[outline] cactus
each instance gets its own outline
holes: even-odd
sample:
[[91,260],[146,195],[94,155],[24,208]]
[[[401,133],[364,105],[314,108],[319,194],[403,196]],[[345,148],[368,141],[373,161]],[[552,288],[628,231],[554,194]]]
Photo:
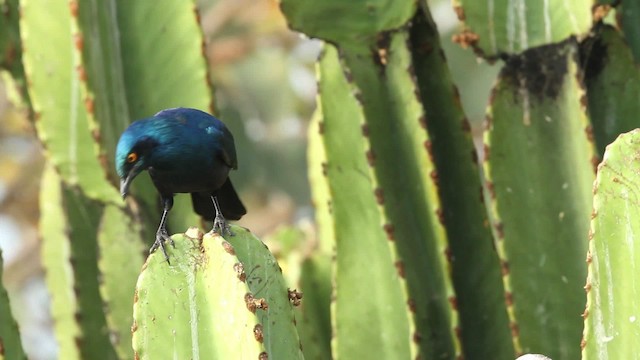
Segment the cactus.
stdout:
[[97,237],[97,243],[99,251],[98,264],[100,275],[100,292],[109,332],[109,337],[121,359],[128,359],[134,357],[131,345],[131,325],[133,321],[133,293],[138,275],[146,257],[147,249],[140,237],[143,233],[137,215],[110,204],[105,206],[98,228]]
[[0,323],[0,360],[9,359],[27,359],[22,346],[18,327],[12,316],[9,298],[5,289],[2,284],[3,266],[2,252],[0,250],[0,318],[3,319]]
[[[593,126],[593,135],[600,157],[604,154],[605,147],[616,139],[619,134],[629,131],[639,126],[636,116],[639,110],[640,74],[634,62],[632,53],[621,34],[615,29],[607,25],[599,26],[595,35],[582,43],[581,48],[581,61],[584,67],[584,81],[587,89],[588,107],[590,119]],[[621,85],[624,91],[618,91]]]
[[[578,81],[575,42],[568,42],[532,49],[512,58],[503,69],[495,86],[487,119],[484,165],[492,226],[496,239],[507,296],[507,304],[517,352],[539,352],[554,358],[574,358],[578,356],[581,321],[576,317],[560,322],[549,322],[580,310],[584,301],[580,291],[586,275],[582,260],[586,251],[585,235],[588,227],[590,188],[594,178],[592,160],[595,156],[593,147],[588,138],[588,125],[581,99],[583,92]],[[513,172],[514,166],[523,166],[519,172]],[[562,291],[563,297],[555,296]]]
[[[362,107],[351,93],[351,89],[342,71],[336,49],[327,45],[321,58],[319,66],[320,80],[320,105],[322,122],[319,129],[326,151],[326,174],[332,199],[330,207],[333,219],[336,248],[336,257],[334,266],[335,286],[331,311],[333,331],[332,352],[334,357],[354,358],[389,357],[408,358],[415,349],[411,349],[410,338],[410,320],[412,316],[406,305],[407,299],[401,275],[394,266],[393,249],[381,225],[385,222],[376,202],[366,158],[362,155],[365,151],[365,139],[360,133],[361,121],[364,115]],[[358,291],[363,285],[368,291]],[[361,345],[368,342],[368,348]]]
[[638,159],[640,155],[640,130],[636,130],[621,135],[606,149],[603,161],[599,165],[593,191],[593,210],[589,236],[589,251],[587,256],[588,274],[585,288],[587,292],[587,302],[584,314],[584,333],[582,343],[582,360],[611,358],[622,359],[637,359],[639,339],[637,316],[638,298],[635,294],[635,284],[638,280],[635,258],[637,253],[635,243],[640,233],[640,226],[637,221],[640,211],[637,194],[638,184],[640,184]]
[[59,347],[59,357],[66,359],[116,359],[116,353],[108,338],[105,316],[103,312],[97,280],[98,276],[96,230],[103,210],[101,205],[88,199],[76,190],[64,185],[53,167],[49,164],[42,179],[40,229],[44,235],[42,251],[43,265],[47,269],[46,280],[52,299],[52,315]]
[[582,36],[588,32],[592,23],[590,12],[593,0],[580,0],[568,2],[561,0],[551,0],[539,2],[520,1],[516,3],[510,1],[498,0],[487,3],[470,0],[454,0],[454,6],[459,19],[465,26],[463,32],[455,39],[465,46],[472,45],[481,55],[494,58],[504,54],[516,54],[531,48],[561,41],[571,36]]
[[464,355],[466,359],[511,358],[515,355],[508,326],[508,321],[504,303],[504,291],[491,231],[487,224],[487,216],[481,195],[482,186],[478,175],[477,155],[471,135],[471,127],[461,107],[459,94],[450,77],[442,52],[436,28],[427,9],[423,7],[424,11],[414,17],[411,32],[411,43],[416,77],[422,103],[425,110],[426,126],[430,136],[430,150],[435,163],[438,188],[442,204],[442,215],[449,241],[447,252],[451,268],[451,276],[456,293],[455,302],[460,318],[458,331],[461,337]]
[[152,254],[148,259],[138,280],[134,305],[133,346],[136,358],[153,359],[172,354],[190,354],[194,358],[224,358],[232,354],[234,358],[251,359],[263,358],[288,359],[302,358],[288,293],[278,265],[263,243],[242,228],[235,226],[231,230],[236,234],[228,238],[229,242],[219,236],[208,234],[204,236],[193,228],[182,236],[173,236],[176,248],[170,248],[171,256],[181,259],[176,265],[168,266],[161,254]]

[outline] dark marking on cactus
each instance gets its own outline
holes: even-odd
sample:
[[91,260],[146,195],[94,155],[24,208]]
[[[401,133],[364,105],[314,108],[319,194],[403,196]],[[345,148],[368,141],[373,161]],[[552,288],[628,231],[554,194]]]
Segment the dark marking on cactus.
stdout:
[[496,195],[494,185],[492,181],[487,180],[486,182],[486,186],[487,190],[488,191],[491,198],[491,199],[495,199],[496,197]]
[[459,20],[463,22],[467,19],[466,18],[463,7],[459,5],[455,5],[453,8]]
[[583,319],[587,319],[587,318],[589,314],[589,311],[586,307],[584,311],[581,315],[581,316]]
[[519,335],[519,327],[517,323],[513,322],[511,322],[509,326],[510,326],[511,332],[513,337],[518,337]]
[[416,330],[413,334],[412,339],[415,343],[420,343],[420,342],[422,339],[422,334],[417,331]]
[[460,326],[456,326],[454,329],[455,334],[458,339],[461,339],[462,333],[462,328],[461,330]]
[[461,126],[463,132],[468,133],[472,132],[471,131],[471,125],[468,119],[466,117],[464,118],[463,118]]
[[325,126],[324,121],[319,121],[318,124],[318,133],[321,135],[323,135],[325,131]]
[[432,163],[434,162],[433,153],[432,151],[433,145],[431,141],[432,140],[425,140],[423,144],[428,154],[429,158]]
[[488,162],[490,158],[490,148],[488,144],[484,143],[483,144],[483,162]]
[[437,186],[439,185],[439,178],[437,170],[436,171],[435,169],[430,172],[430,177],[434,184]]
[[588,239],[589,241],[593,240],[594,234],[591,228],[590,228],[588,232]]
[[441,208],[439,208],[435,210],[435,213],[437,217],[440,224],[444,226],[445,225],[445,221],[443,211]]
[[267,310],[268,309],[268,305],[267,301],[263,298],[255,298],[252,293],[247,293],[244,298],[245,302],[247,308],[250,312],[255,313],[257,309]]
[[477,151],[474,146],[471,152],[471,156],[472,162],[475,166],[476,165],[478,164],[478,155]]
[[322,162],[321,164],[322,170],[322,175],[326,177],[328,173],[328,164],[326,162]]
[[373,52],[373,59],[375,63],[379,66],[380,70],[382,70],[386,67],[388,59],[387,59],[391,42],[391,32],[382,32],[377,35],[376,40],[376,51]]
[[598,165],[600,164],[600,160],[598,156],[597,155],[593,155],[591,159],[591,163],[593,168],[594,173],[597,173]]
[[[483,188],[484,187],[480,186],[479,191],[480,196],[478,197],[480,197],[480,201],[483,205],[485,202],[485,198]],[[486,228],[486,223],[485,226]]]
[[94,112],[94,100],[92,97],[88,96],[87,96],[84,101],[84,104],[86,109],[89,114],[93,114]]
[[586,260],[585,260],[587,264],[591,264],[592,260],[592,256],[591,251],[587,251]]
[[287,289],[288,293],[288,298],[292,305],[296,307],[300,305],[301,304],[301,300],[303,297],[303,293],[296,290]]
[[382,188],[378,187],[375,190],[374,188],[374,193],[376,200],[377,204],[382,205],[384,204],[384,192]]
[[83,38],[82,34],[74,34],[73,36],[73,40],[75,48],[80,51],[82,51],[84,43],[83,42]]
[[102,153],[97,157],[100,163],[100,165],[105,169],[107,169],[109,165],[108,164],[108,160],[106,154]]
[[246,274],[244,270],[244,267],[242,263],[238,262],[233,265],[234,271],[235,271],[237,276],[240,281],[245,282],[246,280]]
[[492,115],[488,114],[487,114],[484,119],[483,124],[483,129],[484,131],[488,131],[491,129],[492,125],[493,119]]
[[448,299],[448,301],[452,309],[456,311],[458,310],[458,306],[457,299],[455,296],[450,296]]
[[363,136],[368,138],[370,133],[368,124],[367,123],[363,123],[361,126],[361,131]]
[[591,289],[591,284],[587,279],[587,282],[583,288],[587,294]]
[[427,129],[427,120],[425,115],[423,114],[422,113],[418,120],[421,127],[421,128],[426,129]]
[[364,104],[364,99],[362,93],[359,91],[355,91],[353,95],[359,104],[362,105]]
[[513,294],[510,292],[505,292],[504,297],[505,295],[505,304],[509,307],[513,306]]
[[587,108],[588,104],[588,99],[585,93],[583,93],[580,97],[580,104],[582,109],[585,110]]
[[[82,316],[84,315],[79,312],[75,312],[74,314],[74,318],[77,323],[78,323],[82,322],[84,317]],[[78,294],[76,291],[76,295],[78,296]]]
[[[452,85],[452,87],[453,99],[457,108],[461,108],[462,106],[461,96],[458,89],[455,85]],[[466,121],[466,117],[464,120]]]
[[75,344],[78,349],[81,349],[83,346],[84,339],[83,338],[79,336],[80,337],[75,337],[74,340]]
[[497,222],[494,224],[494,228],[498,237],[498,239],[504,239],[504,226],[502,222]]
[[236,255],[235,251],[233,247],[229,242],[225,241],[223,241],[222,244],[222,246],[227,253],[234,256]]
[[255,340],[261,343],[263,343],[264,337],[263,328],[261,324],[256,324],[254,327],[253,332]]
[[416,84],[416,82],[414,78],[412,78],[412,80],[414,84],[414,92],[413,90],[414,96],[418,102],[420,102],[422,98],[421,95],[420,90]]
[[369,149],[366,153],[367,163],[368,161],[369,166],[374,167],[376,158],[375,154],[372,149]]
[[405,270],[404,263],[400,260],[399,260],[395,262],[395,264],[396,270],[399,276],[404,279],[405,277]]
[[415,300],[411,299],[408,299],[407,302],[408,307],[411,312],[414,313],[416,312],[416,305]]
[[347,82],[351,84],[354,83],[354,78],[352,73],[348,67],[346,66],[342,66],[343,70],[343,73]]
[[584,130],[584,131],[587,135],[587,140],[588,138],[590,142],[592,142],[594,141],[593,132],[593,126],[589,125],[587,125],[587,126]]
[[[594,23],[602,21],[608,14],[611,9],[612,5],[613,4],[597,4],[592,6],[592,15],[593,21]],[[614,1],[615,5],[613,6],[618,5],[619,1]]]
[[447,259],[448,263],[452,263],[454,261],[453,254],[450,248],[450,247],[447,246],[444,251],[445,258]]
[[258,359],[261,360],[268,360],[268,355],[266,351],[264,351],[260,353]]
[[132,334],[136,332],[138,328],[137,322],[134,318],[133,323],[131,327],[131,332]]
[[502,275],[505,276],[509,275],[510,271],[510,267],[508,262],[504,260],[501,260],[500,264],[501,270]]
[[72,17],[77,18],[78,14],[78,2],[73,0],[71,1],[69,1],[69,7]]
[[579,49],[580,57],[580,68],[583,69],[585,83],[589,83],[593,79],[599,76],[599,75],[606,66],[609,61],[609,50],[607,45],[600,36],[590,36],[582,42]]
[[582,336],[580,344],[581,350],[582,351],[584,350],[587,344],[586,340]]
[[393,225],[389,223],[387,223],[383,225],[383,228],[389,241],[395,241],[394,232],[395,230]]
[[39,121],[41,117],[41,113],[36,111],[33,113],[34,119],[35,122]]
[[532,95],[531,99],[541,101],[548,99],[555,99],[560,95],[565,78],[568,73],[567,53],[571,47],[567,45],[576,44],[576,38],[571,38],[555,44],[539,46],[526,50],[521,54],[509,56],[506,60],[506,64],[500,73],[500,77],[513,91],[514,100],[516,104],[522,102],[521,89],[523,87]]
[[140,360],[139,353],[138,355],[137,351],[134,350],[134,360]]
[[82,82],[86,82],[87,81],[87,77],[86,72],[83,66],[82,65],[78,65],[75,70],[79,78]]
[[[415,80],[416,78],[415,68],[413,64],[413,63],[410,63],[407,68],[407,71],[415,85],[416,82]],[[408,38],[407,41],[407,47],[410,48],[410,42]]]
[[597,216],[597,211],[594,209],[592,209],[591,216],[590,214],[591,220],[592,220],[596,218]]
[[96,129],[92,129],[91,134],[91,135],[94,140],[94,141],[99,142],[101,141],[101,134],[99,129],[95,128]]
[[479,40],[479,35],[475,33],[469,29],[465,29],[458,34],[454,34],[452,37],[452,41],[460,45],[464,49],[471,47],[475,47]]

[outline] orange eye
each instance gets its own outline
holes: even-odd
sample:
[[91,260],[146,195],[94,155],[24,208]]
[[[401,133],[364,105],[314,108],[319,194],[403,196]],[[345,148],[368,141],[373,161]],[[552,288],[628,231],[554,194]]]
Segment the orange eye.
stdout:
[[138,159],[138,155],[134,152],[129,154],[128,154],[127,158],[127,162],[129,163],[133,163],[134,162]]

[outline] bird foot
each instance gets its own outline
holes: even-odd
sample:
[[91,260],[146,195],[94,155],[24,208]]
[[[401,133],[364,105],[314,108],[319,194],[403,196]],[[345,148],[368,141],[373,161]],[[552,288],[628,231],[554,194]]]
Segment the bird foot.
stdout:
[[226,220],[223,216],[218,214],[215,218],[213,222],[213,226],[212,231],[217,233],[224,237],[226,235],[233,236],[234,234],[230,229],[230,225],[228,224]]
[[164,229],[158,231],[156,234],[156,239],[149,251],[150,254],[154,252],[160,247],[166,260],[169,265],[170,261],[165,246],[165,242],[168,241],[171,245],[171,246],[175,248],[175,244],[173,240]]

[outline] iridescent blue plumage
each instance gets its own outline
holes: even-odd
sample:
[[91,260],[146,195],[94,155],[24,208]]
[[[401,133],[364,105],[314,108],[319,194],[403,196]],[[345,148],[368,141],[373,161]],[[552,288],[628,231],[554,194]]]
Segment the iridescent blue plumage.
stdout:
[[236,220],[247,212],[237,195],[228,177],[229,170],[238,168],[233,137],[222,121],[200,110],[184,108],[175,108],[161,111],[152,117],[133,122],[122,134],[117,146],[116,157],[116,168],[121,180],[121,195],[126,196],[131,181],[143,170],[148,170],[155,186],[162,197],[164,212],[152,251],[159,246],[164,250],[163,241],[169,239],[165,229],[166,216],[173,204],[174,193],[191,193],[195,212],[208,219],[214,219],[214,230],[218,227],[222,233],[228,230],[224,218]]

